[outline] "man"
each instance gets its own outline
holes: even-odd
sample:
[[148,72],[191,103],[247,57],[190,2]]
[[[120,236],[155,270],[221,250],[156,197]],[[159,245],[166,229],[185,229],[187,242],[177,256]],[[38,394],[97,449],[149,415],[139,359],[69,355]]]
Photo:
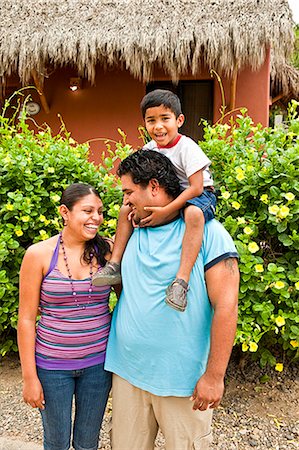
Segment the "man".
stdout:
[[[113,373],[113,416],[112,445],[114,450],[153,450],[157,431],[160,426],[166,440],[166,448],[170,450],[201,449],[208,450],[211,437],[210,429],[213,409],[219,405],[224,389],[224,377],[234,340],[237,318],[237,305],[239,274],[237,267],[237,253],[231,238],[218,221],[212,220],[205,225],[203,244],[192,272],[188,294],[188,307],[184,313],[169,308],[165,302],[165,291],[178,268],[185,225],[183,219],[174,215],[166,224],[156,227],[135,228],[126,248],[122,263],[123,291],[114,313],[107,351],[105,368]],[[143,207],[163,207],[179,194],[179,184],[172,165],[166,156],[150,150],[141,150],[127,157],[120,165],[118,173],[121,178],[125,204],[130,206],[136,224],[149,213]]]

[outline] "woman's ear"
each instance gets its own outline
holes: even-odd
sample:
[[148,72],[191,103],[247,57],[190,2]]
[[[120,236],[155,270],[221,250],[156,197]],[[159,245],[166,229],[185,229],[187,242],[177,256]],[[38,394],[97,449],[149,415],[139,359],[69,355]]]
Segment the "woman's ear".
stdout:
[[63,220],[64,227],[65,225],[66,227],[68,220],[68,213],[69,211],[67,207],[65,206],[67,205],[62,204],[59,208],[59,212]]

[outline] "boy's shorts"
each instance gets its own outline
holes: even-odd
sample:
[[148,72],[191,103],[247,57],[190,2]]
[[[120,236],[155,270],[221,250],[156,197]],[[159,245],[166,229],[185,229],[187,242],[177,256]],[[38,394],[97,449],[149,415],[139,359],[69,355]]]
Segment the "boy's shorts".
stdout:
[[186,202],[186,206],[190,205],[194,205],[201,209],[204,215],[205,221],[206,222],[210,221],[211,220],[215,217],[216,205],[216,196],[214,192],[208,188],[206,188],[200,196],[191,199]]

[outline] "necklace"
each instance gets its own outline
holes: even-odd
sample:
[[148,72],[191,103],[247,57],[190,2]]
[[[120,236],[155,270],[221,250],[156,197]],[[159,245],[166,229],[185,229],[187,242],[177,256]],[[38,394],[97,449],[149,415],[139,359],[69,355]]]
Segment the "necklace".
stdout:
[[[60,237],[60,242],[63,254],[65,264],[71,286],[73,298],[75,303],[77,307],[81,307],[83,309],[87,308],[85,307],[87,306],[78,303],[77,293],[75,289],[72,275],[70,270],[66,253],[63,240],[62,233],[61,231],[59,235]],[[90,285],[88,291],[89,295],[88,296],[88,300],[87,305],[89,305],[91,299],[91,295],[93,290],[92,279],[93,272],[92,263],[93,257],[93,253],[90,253],[90,268],[89,272],[90,276]]]

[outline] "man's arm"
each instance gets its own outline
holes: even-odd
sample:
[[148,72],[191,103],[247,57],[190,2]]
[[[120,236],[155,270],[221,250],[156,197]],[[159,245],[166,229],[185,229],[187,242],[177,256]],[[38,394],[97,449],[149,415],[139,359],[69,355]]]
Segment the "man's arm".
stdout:
[[224,378],[234,341],[237,323],[238,307],[239,272],[236,258],[228,258],[216,264],[207,270],[206,275],[206,281],[209,297],[214,310],[211,329],[211,343],[209,356],[206,371],[198,381],[191,398],[194,402],[193,409],[205,410],[209,407],[214,408],[218,406],[223,395],[224,389]]

